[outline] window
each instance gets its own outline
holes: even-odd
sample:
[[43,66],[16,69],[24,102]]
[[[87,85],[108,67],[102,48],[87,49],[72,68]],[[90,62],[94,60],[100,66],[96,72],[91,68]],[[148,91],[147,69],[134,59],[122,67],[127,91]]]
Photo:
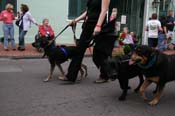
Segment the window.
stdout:
[[[68,17],[70,19],[72,19],[78,16],[84,11],[85,11],[86,7],[86,4],[88,0],[69,0],[69,4]],[[117,6],[117,0],[111,0],[110,10],[110,12],[112,8]],[[121,3],[121,1],[118,2]]]
[[17,10],[17,0],[0,0],[0,11],[4,10],[7,3],[9,3],[13,4],[14,8],[14,11],[16,14]]
[[85,11],[86,7],[86,4],[88,0],[69,0],[69,8],[68,12],[69,10],[68,14],[68,18],[71,19],[72,19],[78,16],[84,11]]
[[169,1],[167,0],[160,0],[159,14],[159,16],[163,16],[162,15],[166,16],[167,14],[167,13],[169,6]]

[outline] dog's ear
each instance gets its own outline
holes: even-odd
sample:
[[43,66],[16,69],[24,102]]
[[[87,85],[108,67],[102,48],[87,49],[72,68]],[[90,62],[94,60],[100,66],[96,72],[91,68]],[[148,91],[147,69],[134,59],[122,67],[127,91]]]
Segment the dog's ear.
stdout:
[[150,57],[154,50],[150,47],[145,45],[140,45],[136,47],[135,52],[136,54],[140,56],[144,56],[148,58]]

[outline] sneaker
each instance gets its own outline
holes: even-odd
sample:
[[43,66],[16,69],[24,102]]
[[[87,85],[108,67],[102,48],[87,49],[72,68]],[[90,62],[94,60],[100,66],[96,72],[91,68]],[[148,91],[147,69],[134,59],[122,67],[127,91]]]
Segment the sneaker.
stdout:
[[100,78],[96,80],[95,83],[104,83],[108,82],[108,80],[102,79]]

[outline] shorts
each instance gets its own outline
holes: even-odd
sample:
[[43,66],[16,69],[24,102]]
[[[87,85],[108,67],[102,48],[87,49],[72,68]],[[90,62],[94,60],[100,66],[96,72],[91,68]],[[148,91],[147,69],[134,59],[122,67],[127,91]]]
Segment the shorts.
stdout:
[[148,38],[148,46],[153,47],[157,47],[158,43],[158,38]]

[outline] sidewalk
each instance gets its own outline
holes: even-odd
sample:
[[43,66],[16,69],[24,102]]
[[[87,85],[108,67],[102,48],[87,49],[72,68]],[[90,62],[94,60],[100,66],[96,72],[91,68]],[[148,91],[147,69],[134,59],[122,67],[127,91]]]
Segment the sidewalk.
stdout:
[[[26,50],[24,51],[20,51],[18,50],[14,51],[10,49],[8,50],[10,51],[4,51],[3,46],[0,42],[0,58],[5,58],[20,59],[25,59],[36,58],[40,58],[42,57],[44,53],[42,52],[38,52],[34,47],[33,48],[31,44],[26,44]],[[85,54],[87,56],[93,55],[92,54],[92,49],[91,47],[91,52],[88,48]],[[66,46],[71,46],[69,45],[68,45]]]
[[[4,45],[0,43],[0,58],[4,58],[19,59],[27,59],[42,58],[43,54],[44,54],[43,52],[39,52],[30,44],[26,44],[26,50],[24,51],[20,51],[18,50],[14,51],[10,49],[8,50],[10,51],[4,51],[3,46]],[[86,50],[85,56],[91,56],[93,52],[93,47],[89,48]],[[118,48],[117,47],[115,48],[114,48],[113,52],[113,56],[115,56],[122,53],[119,52],[123,52]],[[65,45],[68,46],[72,46],[69,44]]]

